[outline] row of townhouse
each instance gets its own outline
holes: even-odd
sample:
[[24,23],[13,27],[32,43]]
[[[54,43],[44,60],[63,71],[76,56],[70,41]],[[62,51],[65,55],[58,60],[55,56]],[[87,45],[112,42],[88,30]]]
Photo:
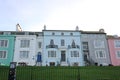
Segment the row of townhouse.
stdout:
[[107,36],[103,29],[101,29],[98,31],[81,31],[77,29],[75,30],[48,30],[44,29],[42,32],[38,32],[20,31],[0,31],[0,65],[7,65],[7,67],[10,63],[11,62],[17,62],[17,65],[22,65],[20,64],[24,63],[27,65],[35,66],[33,65],[40,66],[58,66],[56,65],[65,66],[76,66],[95,65],[109,65],[111,64],[115,66],[119,66],[120,64],[120,38],[116,36]]

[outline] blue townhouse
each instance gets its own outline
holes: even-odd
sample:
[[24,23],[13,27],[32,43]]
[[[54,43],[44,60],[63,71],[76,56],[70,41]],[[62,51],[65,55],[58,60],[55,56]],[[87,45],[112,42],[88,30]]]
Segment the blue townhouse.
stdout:
[[42,31],[43,33],[43,42],[44,46],[43,44],[42,61],[42,66],[58,66],[56,65],[63,66],[84,66],[82,50],[81,49],[81,33],[77,30],[44,30]]

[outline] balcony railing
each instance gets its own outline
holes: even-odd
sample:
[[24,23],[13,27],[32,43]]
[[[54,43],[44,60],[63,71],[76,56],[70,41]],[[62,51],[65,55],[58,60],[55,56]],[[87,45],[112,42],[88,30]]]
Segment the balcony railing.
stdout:
[[75,46],[72,45],[68,45],[68,49],[73,48],[80,48],[80,46],[78,45],[73,45]]
[[58,48],[58,45],[47,45],[46,48]]

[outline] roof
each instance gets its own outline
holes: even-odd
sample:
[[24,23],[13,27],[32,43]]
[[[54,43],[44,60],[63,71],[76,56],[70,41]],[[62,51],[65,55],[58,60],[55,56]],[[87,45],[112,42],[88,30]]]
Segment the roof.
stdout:
[[0,35],[6,34],[13,35],[36,35],[37,34],[42,35],[42,32],[38,32],[26,31],[0,31]]
[[54,31],[61,32],[79,32],[79,30],[41,30],[44,31],[53,31],[56,32]]
[[110,39],[120,39],[120,37],[116,35],[107,35],[107,38]]
[[95,31],[80,31],[82,35],[83,34],[107,34],[105,32]]

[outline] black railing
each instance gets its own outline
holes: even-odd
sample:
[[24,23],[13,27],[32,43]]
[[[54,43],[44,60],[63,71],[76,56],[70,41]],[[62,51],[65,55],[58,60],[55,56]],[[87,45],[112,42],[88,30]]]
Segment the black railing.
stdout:
[[58,45],[47,45],[46,48],[58,48]]
[[9,67],[7,66],[0,66],[0,80],[8,80],[9,71]]
[[73,45],[75,46],[71,45],[68,45],[69,50],[71,48],[80,48],[79,45]]
[[[38,67],[24,66],[20,67],[20,66],[16,68],[16,80],[120,80],[120,76],[119,78],[120,72],[120,66],[115,66],[117,67],[111,66],[107,67],[103,66],[101,67],[95,66],[81,67],[77,66],[73,67],[68,66],[70,67],[59,67],[61,66],[53,67],[54,66],[48,67]],[[0,80],[8,80],[9,67],[0,66]]]

